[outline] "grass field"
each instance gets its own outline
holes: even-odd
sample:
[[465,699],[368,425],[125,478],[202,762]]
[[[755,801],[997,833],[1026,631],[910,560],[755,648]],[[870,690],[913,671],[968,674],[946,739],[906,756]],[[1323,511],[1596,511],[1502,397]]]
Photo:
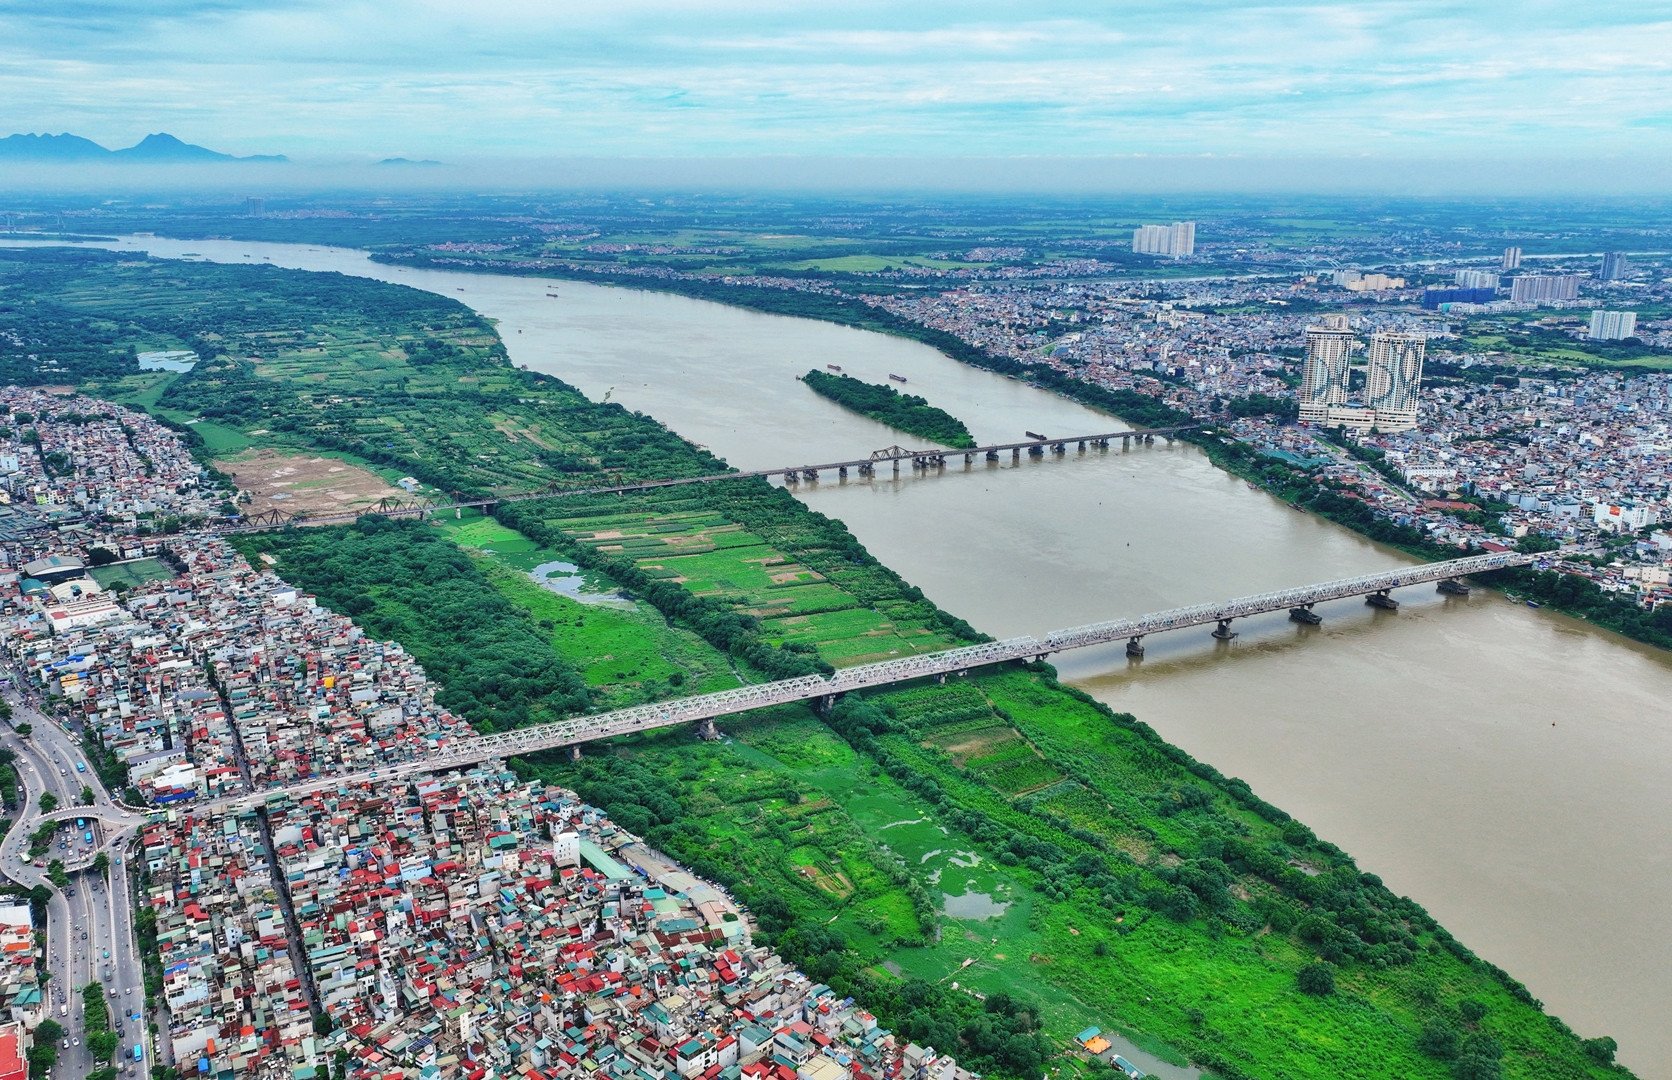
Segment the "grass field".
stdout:
[[[434,524],[444,535],[471,554],[494,587],[546,633],[554,652],[579,670],[588,686],[598,691],[601,707],[619,707],[673,696],[729,689],[741,684],[730,660],[693,633],[668,626],[660,614],[640,602],[629,605],[586,604],[538,585],[527,573],[535,567],[561,558],[524,536],[477,512],[468,512],[460,518],[439,517]],[[587,584],[600,592],[614,591],[615,584],[592,573]]]
[[134,587],[152,581],[171,580],[175,575],[174,570],[157,558],[145,558],[126,562],[114,563],[89,569],[88,575],[102,587],[107,589],[119,583]]

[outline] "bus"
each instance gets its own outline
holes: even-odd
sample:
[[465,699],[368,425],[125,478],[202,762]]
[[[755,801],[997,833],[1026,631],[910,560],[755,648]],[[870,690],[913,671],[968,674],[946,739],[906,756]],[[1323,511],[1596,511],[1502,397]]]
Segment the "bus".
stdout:
[[142,1044],[136,1043],[133,1048],[133,1061],[138,1062],[143,1060],[143,1051]]

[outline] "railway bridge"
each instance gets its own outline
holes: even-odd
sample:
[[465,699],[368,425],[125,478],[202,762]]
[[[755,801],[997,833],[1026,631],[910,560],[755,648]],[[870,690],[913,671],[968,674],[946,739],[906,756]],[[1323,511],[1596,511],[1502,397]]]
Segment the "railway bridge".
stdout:
[[346,525],[365,515],[398,518],[425,517],[439,512],[487,508],[504,503],[544,499],[638,492],[742,479],[782,477],[786,483],[816,480],[823,474],[874,476],[880,466],[890,466],[895,477],[905,462],[915,471],[942,467],[960,455],[968,466],[979,458],[989,462],[999,462],[1007,453],[1015,463],[1024,453],[1031,457],[1066,454],[1071,445],[1081,452],[1091,449],[1108,449],[1118,441],[1122,448],[1153,443],[1157,438],[1172,439],[1184,433],[1201,429],[1201,423],[1055,437],[1031,435],[1027,440],[956,450],[942,448],[912,449],[896,445],[872,452],[863,458],[620,484],[549,488],[502,496],[445,500],[415,499],[386,499],[364,510],[318,514],[267,511],[211,530],[223,534],[253,533],[291,526]]
[[1315,604],[1361,595],[1378,607],[1395,608],[1394,589],[1435,582],[1448,594],[1464,590],[1463,576],[1533,563],[1537,556],[1508,552],[1467,557],[1058,630],[850,667],[825,675],[812,675],[567,719],[516,730],[463,739],[419,757],[353,773],[321,776],[280,787],[181,805],[194,811],[239,811],[253,809],[274,798],[303,796],[349,784],[385,784],[417,775],[472,765],[483,761],[567,747],[614,736],[690,724],[702,737],[716,737],[716,718],[792,702],[811,701],[826,709],[847,692],[921,679],[964,675],[974,668],[1019,660],[1040,660],[1063,651],[1125,640],[1130,654],[1147,635],[1197,626],[1213,626],[1217,638],[1235,636],[1229,628],[1235,619],[1277,611],[1312,613]]

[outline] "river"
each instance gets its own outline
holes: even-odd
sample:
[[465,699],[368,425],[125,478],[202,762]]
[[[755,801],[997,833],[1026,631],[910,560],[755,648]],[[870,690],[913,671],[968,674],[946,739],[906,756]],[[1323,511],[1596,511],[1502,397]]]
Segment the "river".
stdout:
[[[1397,891],[1414,897],[1473,950],[1509,971],[1583,1035],[1614,1034],[1622,1061],[1644,1077],[1672,1078],[1672,844],[1672,657],[1553,613],[1529,610],[1489,591],[1458,599],[1411,588],[1395,614],[1344,601],[1322,607],[1323,626],[1303,629],[1276,615],[1239,622],[1232,643],[1192,630],[1148,639],[1145,659],[1130,662],[1118,645],[1057,658],[1063,676],[1117,709],[1133,712],[1169,739],[1305,821]],[[1216,469],[1193,447],[1158,443],[1149,447],[965,468],[959,458],[940,475],[800,485],[805,503],[844,522],[872,552],[947,609],[1000,637],[1389,568],[1409,558],[1290,508]],[[120,247],[364,275],[451,295],[497,321],[513,361],[650,414],[741,468],[849,458],[910,438],[844,411],[795,381],[808,368],[834,364],[863,379],[905,375],[910,389],[966,421],[979,442],[1108,430],[1119,425],[1070,401],[957,363],[913,341],[676,297],[575,283],[378,266],[356,251],[260,243],[144,239],[124,239]]]

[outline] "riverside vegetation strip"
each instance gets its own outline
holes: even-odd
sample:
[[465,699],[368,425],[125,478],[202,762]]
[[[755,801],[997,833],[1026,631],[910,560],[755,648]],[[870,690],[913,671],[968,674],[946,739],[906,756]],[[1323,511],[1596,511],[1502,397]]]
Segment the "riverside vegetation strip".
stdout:
[[975,446],[975,441],[963,422],[920,396],[903,394],[888,386],[866,382],[846,375],[834,375],[814,369],[801,378],[814,391],[846,408],[898,430],[930,440],[955,449],[967,449]]
[[[1606,1042],[1583,1042],[1421,912],[1244,785],[1166,744],[1145,726],[1057,683],[1047,666],[994,669],[963,680],[850,697],[827,721],[791,706],[729,721],[730,741],[702,745],[675,731],[595,745],[580,764],[540,758],[516,766],[571,785],[695,869],[733,886],[773,941],[814,976],[862,997],[894,1029],[998,1075],[1032,1076],[1087,1023],[1122,1031],[1225,1077],[1573,1077],[1617,1075]],[[870,557],[845,529],[761,480],[685,490],[502,506],[495,521],[390,522],[242,537],[246,552],[272,554],[286,578],[408,647],[477,723],[517,724],[600,704],[667,697],[739,677],[754,681],[978,637]],[[67,297],[63,318],[128,319],[136,282],[148,284],[145,334],[249,344],[214,328],[218,314],[260,305],[270,333],[303,342],[366,319],[354,348],[277,347],[276,364],[217,355],[161,388],[134,375],[93,372],[98,389],[180,414],[214,406],[230,432],[312,450],[388,455],[388,468],[443,468],[464,489],[491,490],[541,467],[538,445],[495,424],[506,417],[560,451],[578,474],[680,475],[715,469],[713,460],[644,417],[592,403],[557,380],[511,369],[487,324],[452,300],[355,279],[253,267],[157,266],[84,259],[44,275]],[[633,622],[611,621],[565,596],[529,594],[523,561],[564,559],[637,598]],[[457,343],[429,359],[424,324]],[[443,437],[474,453],[431,456]]]

